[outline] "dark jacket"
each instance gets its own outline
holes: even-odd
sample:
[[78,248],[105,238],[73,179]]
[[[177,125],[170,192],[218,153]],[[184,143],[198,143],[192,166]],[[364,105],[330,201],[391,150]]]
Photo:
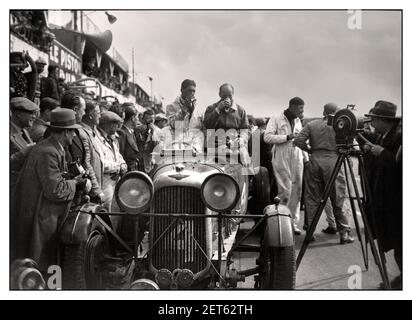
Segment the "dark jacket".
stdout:
[[123,125],[121,129],[118,131],[119,137],[119,150],[123,157],[128,167],[128,171],[138,170],[138,164],[139,150],[137,144],[136,138],[134,133],[130,133],[128,129]]
[[386,136],[377,143],[385,148],[380,155],[374,158],[373,169],[374,183],[372,187],[372,201],[371,206],[376,234],[385,252],[395,248],[400,248],[402,243],[402,163],[396,160],[396,155],[401,145],[401,133],[395,125]]
[[17,126],[12,122],[10,122],[10,131],[9,138],[10,136],[9,153],[9,161],[10,166],[9,170],[9,188],[10,202],[12,202],[14,197],[14,191],[18,177],[20,171],[24,164],[29,152],[21,150],[29,144],[33,142],[28,131],[26,129],[22,129]]
[[83,139],[80,135],[79,131],[77,131],[75,137],[73,138],[73,142],[66,150],[66,159],[68,163],[76,161],[79,161],[83,166],[86,170],[86,152]]
[[76,184],[74,180],[66,180],[62,174],[66,169],[65,154],[63,149],[54,138],[51,137],[34,146],[27,159],[17,182],[15,200],[12,205],[11,216],[11,235],[12,258],[31,258],[40,264],[40,270],[46,270],[49,265],[55,263],[54,256],[56,245],[56,235],[57,229],[65,216],[75,194]]
[[26,129],[22,129],[17,126],[12,122],[10,122],[10,146],[9,144],[10,150],[10,170],[18,172],[24,164],[24,160],[26,159],[26,155],[20,152],[24,147],[33,142],[29,133]]
[[[205,112],[203,124],[206,130],[217,130],[221,129],[227,132],[231,129],[237,130],[239,138],[242,138],[243,142],[247,143],[249,137],[248,130],[248,121],[246,112],[244,108],[237,104],[231,107],[226,111],[221,111],[220,114],[216,112],[219,102],[216,102],[215,104],[208,106]],[[210,146],[214,145],[216,142],[216,138],[212,134],[209,138],[209,131],[207,137],[207,145]],[[218,145],[225,144],[223,143],[227,142],[218,137],[217,141]]]
[[148,173],[151,168],[151,163],[152,156],[151,154],[158,143],[154,138],[155,132],[155,128],[153,129],[144,123],[143,125],[138,126],[134,129],[137,145],[139,152],[139,170]]
[[208,106],[205,112],[204,117],[204,125],[206,129],[225,129],[223,130],[234,129],[238,130],[241,129],[248,129],[248,123],[246,111],[240,106],[236,104],[236,107],[231,108],[226,112],[222,112],[219,114],[215,111],[219,103],[219,102],[215,103],[215,104]]
[[61,94],[59,86],[57,80],[52,77],[46,77],[48,78],[43,78],[41,84],[41,99],[42,99],[46,97],[50,97],[57,100],[58,101],[60,101],[60,96]]

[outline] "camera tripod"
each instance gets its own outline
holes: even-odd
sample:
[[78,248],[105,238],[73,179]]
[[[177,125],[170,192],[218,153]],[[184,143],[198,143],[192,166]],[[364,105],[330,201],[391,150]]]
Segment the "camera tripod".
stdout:
[[[378,267],[383,283],[385,289],[390,289],[390,285],[386,268],[385,255],[378,244],[379,250],[376,245],[373,236],[371,227],[366,216],[365,207],[366,201],[370,201],[370,192],[365,173],[364,160],[362,152],[353,148],[353,145],[342,145],[338,147],[338,158],[331,176],[327,183],[314,217],[312,222],[308,229],[304,240],[296,261],[297,270],[312,238],[327,201],[334,186],[337,177],[343,165],[344,166],[345,180],[349,198],[358,238],[361,244],[362,253],[366,269],[368,271],[368,250],[367,245],[369,242],[375,262]],[[359,171],[361,187],[361,194],[356,181],[350,158],[351,156],[355,156],[359,162]],[[360,211],[364,227],[365,240],[362,237],[359,222],[356,211],[355,200],[356,200]],[[351,196],[351,183],[355,196]]]

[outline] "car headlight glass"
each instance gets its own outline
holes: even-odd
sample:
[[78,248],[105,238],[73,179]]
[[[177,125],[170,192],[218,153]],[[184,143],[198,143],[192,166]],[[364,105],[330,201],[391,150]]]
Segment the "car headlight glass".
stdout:
[[133,213],[140,213],[145,211],[150,205],[151,200],[153,196],[154,189],[153,184],[149,176],[142,172],[132,171],[123,176],[116,186],[115,192],[116,200],[120,208],[125,211]]
[[226,174],[221,173],[218,173],[208,176],[203,183],[201,188],[201,192],[202,198],[206,206],[213,211],[228,211],[234,208],[237,203],[239,199],[240,194],[238,185],[234,178]]

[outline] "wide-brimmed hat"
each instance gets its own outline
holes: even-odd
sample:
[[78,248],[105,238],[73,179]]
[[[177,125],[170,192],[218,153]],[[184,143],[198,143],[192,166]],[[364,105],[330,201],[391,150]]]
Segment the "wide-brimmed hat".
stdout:
[[365,114],[366,117],[374,117],[392,120],[398,120],[402,118],[398,116],[396,116],[397,106],[394,104],[390,102],[386,101],[379,101],[375,106],[370,112],[369,114]]
[[50,123],[48,126],[52,128],[65,129],[78,129],[82,127],[76,123],[76,114],[73,110],[69,109],[62,108],[58,108],[51,111],[50,116]]

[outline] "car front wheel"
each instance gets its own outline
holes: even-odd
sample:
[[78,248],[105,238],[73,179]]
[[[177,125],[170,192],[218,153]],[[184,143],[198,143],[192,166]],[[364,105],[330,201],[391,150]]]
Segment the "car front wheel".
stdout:
[[101,265],[103,260],[104,254],[107,250],[108,246],[105,236],[97,230],[92,232],[87,240],[77,245],[67,245],[64,251],[63,274],[63,289],[103,289],[104,285],[103,276]]
[[296,263],[294,246],[287,246],[285,247],[270,247],[265,250],[264,258],[262,259],[263,265],[263,271],[260,276],[261,289],[272,290],[289,290],[294,289],[296,276]]

